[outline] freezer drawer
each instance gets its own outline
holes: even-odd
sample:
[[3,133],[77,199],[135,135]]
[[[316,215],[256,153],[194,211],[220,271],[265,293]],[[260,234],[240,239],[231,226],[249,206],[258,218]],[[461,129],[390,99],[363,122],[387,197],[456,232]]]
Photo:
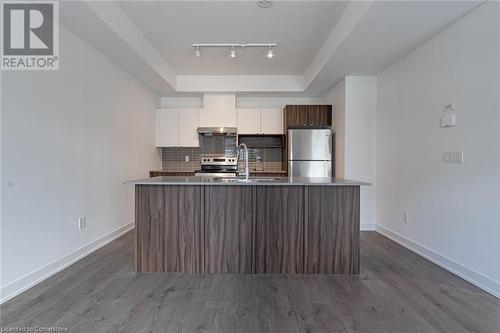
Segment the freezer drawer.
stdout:
[[294,177],[332,177],[332,161],[289,161],[288,166],[289,176]]
[[332,160],[332,133],[330,129],[290,129],[288,132],[288,160]]

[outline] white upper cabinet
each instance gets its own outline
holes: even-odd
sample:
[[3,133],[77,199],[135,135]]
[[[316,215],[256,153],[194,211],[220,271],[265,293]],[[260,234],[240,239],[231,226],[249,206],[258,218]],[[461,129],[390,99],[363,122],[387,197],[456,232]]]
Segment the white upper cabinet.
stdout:
[[234,94],[205,94],[203,97],[204,108],[199,111],[199,127],[236,127],[237,123],[237,118],[235,104],[236,103]]
[[283,113],[281,108],[256,108],[250,109],[242,108],[237,111],[238,118],[237,120],[238,134],[283,134]]
[[260,109],[255,108],[251,109],[242,108],[237,110],[237,124],[238,134],[256,134],[260,133],[260,129],[261,115]]
[[165,109],[156,109],[156,147],[170,147],[178,145],[178,133],[179,129],[178,122],[178,114],[177,110]]
[[179,115],[179,146],[188,147],[199,147],[199,136],[197,130],[199,122],[198,117],[198,109],[179,109],[178,113]]
[[191,147],[199,147],[199,140],[197,132],[198,122],[198,109],[156,109],[156,147],[176,147],[180,146]]
[[219,127],[218,116],[218,111],[215,109],[200,109],[199,112],[199,126],[202,127]]
[[281,108],[262,108],[260,117],[261,133],[264,134],[284,134],[283,121],[283,112]]

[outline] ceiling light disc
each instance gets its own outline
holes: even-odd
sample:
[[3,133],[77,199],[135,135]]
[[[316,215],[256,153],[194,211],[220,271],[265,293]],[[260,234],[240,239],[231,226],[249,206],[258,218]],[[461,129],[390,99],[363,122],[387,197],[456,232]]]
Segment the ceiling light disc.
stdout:
[[268,8],[272,6],[273,2],[272,0],[259,0],[257,3],[259,7],[264,8]]

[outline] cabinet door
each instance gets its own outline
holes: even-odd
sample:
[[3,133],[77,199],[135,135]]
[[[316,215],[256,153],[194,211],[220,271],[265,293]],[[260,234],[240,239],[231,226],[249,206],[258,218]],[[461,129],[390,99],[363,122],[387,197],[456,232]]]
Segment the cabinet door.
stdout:
[[256,246],[255,257],[256,265],[255,269],[257,273],[289,273],[294,274],[299,273],[303,273],[304,269],[304,195],[304,191],[303,187],[297,186],[255,186],[256,196],[256,210],[256,233],[255,238]]
[[178,113],[179,115],[179,146],[188,147],[199,147],[199,136],[197,132],[198,124],[198,109],[180,109]]
[[178,146],[179,138],[179,127],[178,110],[174,109],[156,109],[156,147],[171,147]]
[[262,108],[261,111],[260,121],[261,133],[264,134],[283,134],[283,113],[281,108]]
[[291,126],[303,126],[308,124],[308,116],[307,107],[303,105],[287,105],[285,108],[285,122],[286,128],[290,127]]
[[261,114],[260,109],[256,108],[251,109],[237,109],[237,122],[238,134],[261,134]]
[[202,127],[217,127],[218,125],[218,113],[217,109],[209,108],[207,109],[199,109],[199,126]]
[[332,122],[332,116],[331,105],[311,105],[306,107],[308,108],[307,112],[307,124],[315,126],[331,126]]
[[359,229],[360,187],[309,186],[304,200],[306,207],[305,236],[304,257],[306,274],[359,274]]
[[254,218],[253,214],[254,204],[254,186],[204,186],[204,232],[205,236],[204,251],[205,273],[236,273],[247,274],[254,273],[254,266],[253,262],[254,252],[253,242]]
[[203,251],[201,247],[203,234],[201,193],[203,186],[171,186],[137,185],[136,190],[136,198],[137,208],[135,212],[136,216],[136,271],[141,272],[172,272],[203,273]]

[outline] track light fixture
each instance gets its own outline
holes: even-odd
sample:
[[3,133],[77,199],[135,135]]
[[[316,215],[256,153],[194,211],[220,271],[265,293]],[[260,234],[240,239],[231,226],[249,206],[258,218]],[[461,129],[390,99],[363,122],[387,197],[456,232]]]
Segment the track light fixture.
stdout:
[[266,55],[267,58],[271,59],[275,56],[273,48],[279,45],[276,43],[266,43],[268,44],[260,43],[243,43],[221,44],[198,44],[191,44],[195,49],[195,55],[200,58],[201,54],[201,47],[208,48],[230,48],[229,57],[233,59],[237,57],[236,48],[258,47],[263,48],[268,48]]

